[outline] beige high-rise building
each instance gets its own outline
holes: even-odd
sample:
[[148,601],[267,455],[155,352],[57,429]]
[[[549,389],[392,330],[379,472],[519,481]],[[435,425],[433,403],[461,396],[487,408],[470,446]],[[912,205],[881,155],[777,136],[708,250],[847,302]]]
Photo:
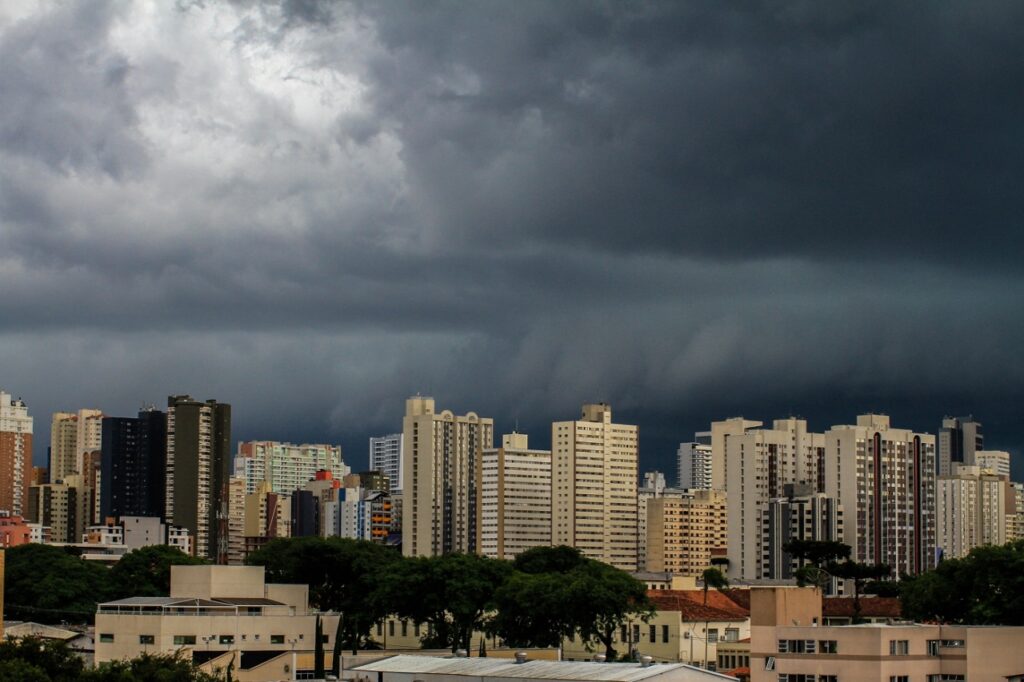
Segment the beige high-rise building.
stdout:
[[65,412],[54,413],[51,424],[51,447],[49,467],[51,481],[56,481],[73,474],[85,474],[87,454],[101,451],[103,411],[92,409],[81,409],[77,413]]
[[552,424],[552,544],[573,546],[585,555],[628,571],[637,570],[637,530],[638,426],[612,423],[611,406],[603,404],[584,404],[581,419],[576,421],[556,422]]
[[551,452],[547,450],[531,450],[528,446],[528,437],[524,434],[515,433],[503,435],[501,448],[483,450],[481,466],[477,470],[478,481],[477,485],[479,518],[477,547],[480,554],[493,558],[510,559],[529,548],[549,545],[551,540]]
[[825,447],[823,434],[809,432],[804,419],[788,418],[774,420],[772,429],[760,428],[760,422],[735,419],[712,423],[713,451],[717,438],[722,456],[715,458],[727,473],[726,482],[728,514],[729,575],[735,578],[751,580],[763,577],[762,514],[772,499],[785,496],[785,486],[789,484],[808,485],[813,492],[820,492],[824,485],[823,470]]
[[72,474],[52,483],[31,487],[26,518],[30,522],[51,528],[50,535],[52,542],[69,543],[80,543],[87,528],[91,523],[91,516],[93,489],[87,486],[83,476]]
[[762,427],[763,423],[759,421],[748,420],[741,417],[736,417],[712,423],[710,435],[711,447],[711,488],[719,490],[726,490],[728,477],[728,463],[726,455],[726,446],[730,437],[744,435],[747,431]]
[[459,417],[447,409],[437,414],[433,398],[417,396],[406,400],[406,412],[403,422],[403,492],[404,504],[402,530],[403,554],[407,556],[433,556],[456,552],[477,552],[477,470],[484,450],[493,448],[493,419],[480,417],[472,412]]
[[852,547],[852,560],[873,564],[885,564],[891,568],[894,576],[905,574],[915,575],[935,567],[935,483],[936,459],[935,436],[891,427],[889,416],[869,414],[858,416],[856,425],[833,426],[825,435],[825,493],[837,499],[844,513],[843,541]]
[[975,452],[975,464],[982,469],[989,469],[993,474],[1005,476],[1009,481],[1011,474],[1011,464],[1010,455],[1008,451],[988,450],[983,450]]
[[691,490],[684,493],[664,495],[650,499],[647,504],[647,545],[646,570],[657,572],[668,572],[674,575],[697,576],[712,565],[712,557],[725,557],[727,553],[727,532],[726,495],[723,491],[707,490]]
[[344,462],[341,447],[337,445],[321,444],[296,444],[274,441],[250,441],[239,443],[234,464],[234,476],[245,478],[247,495],[255,492],[260,481],[270,482],[272,492],[289,495],[296,490],[303,489],[307,482],[313,479],[316,472],[322,470],[331,471],[334,477],[339,479],[349,473],[350,469]]
[[25,403],[20,399],[13,399],[10,394],[0,391],[0,510],[16,516],[24,516],[28,507],[29,489],[32,477],[32,453],[33,419],[28,413]]
[[1007,542],[1024,539],[1024,483],[1014,482],[1010,482],[1008,489],[1007,510],[1006,514],[1007,534]]
[[984,545],[1002,545],[1008,541],[1007,524],[1008,508],[1013,492],[1006,477],[993,474],[979,466],[953,465],[954,474],[937,477],[936,490],[936,527],[937,547],[943,551],[943,558],[962,558],[976,547]]
[[245,554],[245,523],[246,501],[246,481],[244,477],[232,476],[228,482],[228,565],[240,565],[244,562]]
[[658,471],[644,472],[642,482],[637,491],[637,571],[647,571],[647,535],[648,503],[651,499],[668,494],[682,494],[682,490],[668,487],[664,474]]

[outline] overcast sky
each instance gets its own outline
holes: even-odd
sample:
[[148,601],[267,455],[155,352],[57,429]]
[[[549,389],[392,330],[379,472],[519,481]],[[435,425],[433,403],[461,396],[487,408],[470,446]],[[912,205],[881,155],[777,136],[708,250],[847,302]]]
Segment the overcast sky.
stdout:
[[1024,431],[1024,268],[1024,2],[973,0],[958,2],[469,2],[46,2],[5,0],[0,12],[0,388],[25,398],[36,421],[36,461],[44,460],[52,411],[92,406],[120,416],[179,392],[233,404],[235,438],[340,442],[354,467],[365,465],[367,436],[400,429],[405,397],[418,392],[435,396],[440,407],[494,417],[498,434],[518,425],[540,446],[550,442],[550,421],[575,418],[583,401],[610,401],[617,419],[641,425],[641,467],[674,470],[674,445],[717,418],[804,415],[818,431],[868,410],[890,413],[895,424],[935,432],[944,414],[972,413],[984,423],[989,447],[1019,451]]

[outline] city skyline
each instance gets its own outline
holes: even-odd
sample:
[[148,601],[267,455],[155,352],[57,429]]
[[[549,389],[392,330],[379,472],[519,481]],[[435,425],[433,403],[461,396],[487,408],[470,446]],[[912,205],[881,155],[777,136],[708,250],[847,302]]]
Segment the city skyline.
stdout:
[[735,416],[764,421],[800,415],[818,432],[876,410],[914,431],[937,434],[943,417],[974,415],[985,427],[985,447],[1012,452],[1014,478],[1024,478],[1024,381],[1021,248],[1024,94],[1024,6],[960,1],[937,7],[784,3],[734,8],[678,4],[518,3],[470,5],[137,2],[94,3],[9,2],[0,11],[0,249],[0,388],[25,400],[35,420],[34,462],[44,463],[52,413],[92,408],[123,418],[176,393],[233,405],[232,439],[337,443],[355,469],[366,463],[368,438],[400,430],[404,400],[418,391],[459,412],[492,416],[497,436],[519,427],[536,447],[550,447],[550,423],[574,418],[581,403],[608,402],[622,422],[639,426],[640,469],[674,474],[675,449],[713,421]]

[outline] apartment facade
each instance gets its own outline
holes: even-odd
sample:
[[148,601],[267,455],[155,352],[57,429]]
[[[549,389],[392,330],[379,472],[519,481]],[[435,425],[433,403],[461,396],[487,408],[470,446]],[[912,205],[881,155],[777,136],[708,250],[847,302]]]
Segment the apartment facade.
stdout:
[[50,529],[51,542],[68,543],[80,543],[87,527],[93,523],[91,516],[93,489],[86,485],[84,476],[72,474],[54,482],[30,488],[28,508],[26,518],[30,523],[38,523]]
[[337,445],[319,444],[296,444],[274,441],[250,441],[239,443],[234,468],[234,475],[246,479],[246,494],[254,493],[262,480],[270,484],[272,492],[287,496],[294,490],[303,488],[309,480],[313,479],[317,471],[330,471],[339,478],[349,473],[349,468],[344,462],[341,447]]
[[434,398],[417,396],[407,399],[403,426],[403,511],[402,538],[403,554],[407,556],[434,556],[454,552],[477,552],[477,470],[484,450],[493,448],[493,419],[480,417],[472,411],[461,417],[448,410],[436,412]]
[[980,450],[975,452],[975,464],[982,469],[988,469],[996,475],[1005,476],[1008,481],[1011,476],[1011,460],[1009,452],[1005,451],[991,450]]
[[114,516],[165,517],[165,497],[167,418],[164,412],[151,407],[140,411],[135,418],[104,417],[101,423],[101,439],[100,514],[103,518]]
[[[771,500],[762,512],[762,555],[761,562],[763,578],[777,580],[793,579],[795,573],[805,562],[793,557],[784,547],[792,541],[843,541],[844,518],[842,510],[836,499],[823,493],[814,492],[813,486],[805,484],[785,484],[783,496]],[[835,593],[838,588],[834,579],[830,592]]]
[[962,558],[976,547],[984,545],[1002,545],[1011,539],[1007,531],[1007,518],[1009,509],[1015,506],[1012,489],[1006,477],[993,474],[979,466],[956,465],[952,475],[941,475],[937,478],[936,491],[936,541],[943,558]]
[[771,429],[761,428],[760,422],[737,419],[712,424],[712,438],[719,438],[727,476],[726,483],[729,527],[728,544],[730,555],[729,573],[731,577],[749,580],[761,578],[765,573],[762,525],[762,514],[772,500],[784,496],[787,483],[808,486],[816,492],[824,487],[825,442],[822,434],[808,431],[806,420],[793,418],[775,420]]
[[172,524],[186,528],[193,539],[195,554],[225,564],[228,558],[228,481],[230,473],[231,406],[212,399],[202,402],[183,395],[168,397],[167,424],[165,510],[167,520]]
[[389,478],[389,491],[402,491],[404,483],[402,464],[402,433],[394,433],[378,437],[370,437],[369,442],[369,469],[378,471]]
[[852,560],[872,564],[886,564],[896,576],[904,574],[915,575],[935,567],[936,529],[936,492],[935,436],[892,427],[888,415],[867,414],[858,416],[856,425],[833,426],[825,435],[826,465],[825,493],[836,499],[844,512],[843,542],[852,547]]
[[479,515],[477,547],[479,553],[490,558],[509,559],[530,548],[549,545],[551,540],[551,451],[530,449],[527,434],[503,434],[501,447],[484,449],[481,456],[481,463],[477,470],[477,503]]
[[612,411],[609,405],[601,403],[583,405],[581,420],[552,423],[552,544],[574,546],[585,555],[627,571],[636,571],[638,562],[637,551],[638,516],[637,505],[638,457],[638,428],[634,425],[617,424],[612,421]]
[[54,414],[51,423],[51,449],[49,465],[50,480],[55,481],[69,475],[85,473],[85,453],[98,452],[101,448],[103,412],[95,409],[81,409],[76,412],[59,412]]
[[33,419],[28,413],[27,405],[20,398],[16,399],[0,389],[0,510],[13,515],[25,516],[27,511],[29,492],[32,475],[32,457]]
[[700,576],[704,570],[711,567],[713,558],[724,558],[728,555],[727,536],[727,508],[726,495],[723,491],[705,490],[689,490],[671,494],[667,491],[661,496],[650,499],[647,504],[646,570],[685,576]]
[[686,489],[712,489],[713,485],[712,447],[710,443],[710,432],[696,434],[698,441],[680,443],[677,451],[678,473],[678,487]]

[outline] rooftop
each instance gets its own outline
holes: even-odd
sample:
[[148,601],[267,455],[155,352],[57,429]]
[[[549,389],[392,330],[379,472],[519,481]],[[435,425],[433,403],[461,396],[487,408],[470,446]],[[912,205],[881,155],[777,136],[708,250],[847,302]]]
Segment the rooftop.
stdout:
[[354,670],[372,672],[413,673],[472,676],[478,678],[495,677],[509,679],[520,679],[630,682],[648,679],[673,672],[673,679],[685,681],[716,680],[735,680],[731,677],[682,664],[661,664],[644,667],[636,663],[613,663],[546,661],[539,660],[517,663],[508,659],[486,658],[439,658],[409,655],[399,655],[355,667]]

